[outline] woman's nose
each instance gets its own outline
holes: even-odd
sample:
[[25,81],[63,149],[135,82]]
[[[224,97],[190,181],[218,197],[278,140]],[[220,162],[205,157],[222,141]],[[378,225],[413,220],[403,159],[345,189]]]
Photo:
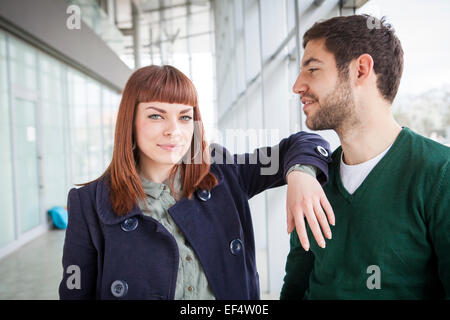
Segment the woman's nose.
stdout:
[[168,119],[167,126],[166,126],[164,134],[167,135],[174,135],[179,134],[180,130],[178,123],[176,119]]

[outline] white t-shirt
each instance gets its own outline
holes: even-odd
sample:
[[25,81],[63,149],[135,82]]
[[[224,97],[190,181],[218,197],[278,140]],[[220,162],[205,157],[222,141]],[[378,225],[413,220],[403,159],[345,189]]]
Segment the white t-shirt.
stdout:
[[365,179],[376,165],[383,157],[388,151],[391,148],[392,144],[381,153],[375,157],[367,161],[360,164],[354,165],[346,165],[343,160],[343,152],[341,153],[340,170],[340,174],[343,185],[349,194],[353,194],[358,187],[362,184]]

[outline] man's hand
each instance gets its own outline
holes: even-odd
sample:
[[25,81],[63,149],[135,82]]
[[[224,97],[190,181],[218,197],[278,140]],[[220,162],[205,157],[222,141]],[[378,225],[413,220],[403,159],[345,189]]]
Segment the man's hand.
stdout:
[[[319,246],[325,249],[325,242],[319,224],[327,238],[331,240],[331,230],[328,223],[334,226],[335,222],[334,212],[319,182],[313,177],[305,172],[297,171],[293,171],[288,174],[287,179],[288,184],[286,208],[287,210],[287,229],[288,233],[292,232],[295,226],[301,245],[307,252],[310,246],[305,225],[305,217]],[[328,217],[328,221],[323,210],[324,209]]]

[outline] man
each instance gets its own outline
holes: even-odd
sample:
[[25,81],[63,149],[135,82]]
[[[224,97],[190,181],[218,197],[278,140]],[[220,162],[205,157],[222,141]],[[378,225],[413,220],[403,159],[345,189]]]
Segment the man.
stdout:
[[329,169],[329,181],[324,190],[335,214],[335,226],[332,230],[333,238],[326,241],[326,249],[312,243],[310,248],[302,229],[305,225],[301,208],[288,215],[288,232],[293,230],[294,220],[300,235],[300,240],[295,231],[291,233],[291,248],[287,260],[281,299],[415,299],[450,298],[450,148],[419,135],[408,128],[399,126],[392,114],[391,106],[398,89],[403,67],[403,52],[400,42],[389,25],[370,16],[356,15],[345,17],[336,17],[316,24],[306,32],[303,39],[304,53],[301,72],[292,89],[301,97],[308,128],[315,130],[334,129],[340,138],[341,146],[334,151]]

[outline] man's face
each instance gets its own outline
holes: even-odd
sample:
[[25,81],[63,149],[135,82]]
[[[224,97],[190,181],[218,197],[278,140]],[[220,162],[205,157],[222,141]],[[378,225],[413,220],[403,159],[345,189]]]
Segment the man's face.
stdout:
[[301,64],[301,72],[296,81],[293,87],[294,93],[300,94],[303,105],[303,110],[307,117],[306,122],[307,127],[312,130],[340,129],[346,119],[350,119],[354,109],[354,102],[352,90],[348,76],[339,74],[334,55],[326,50],[324,38],[319,40],[312,40],[307,43]]

